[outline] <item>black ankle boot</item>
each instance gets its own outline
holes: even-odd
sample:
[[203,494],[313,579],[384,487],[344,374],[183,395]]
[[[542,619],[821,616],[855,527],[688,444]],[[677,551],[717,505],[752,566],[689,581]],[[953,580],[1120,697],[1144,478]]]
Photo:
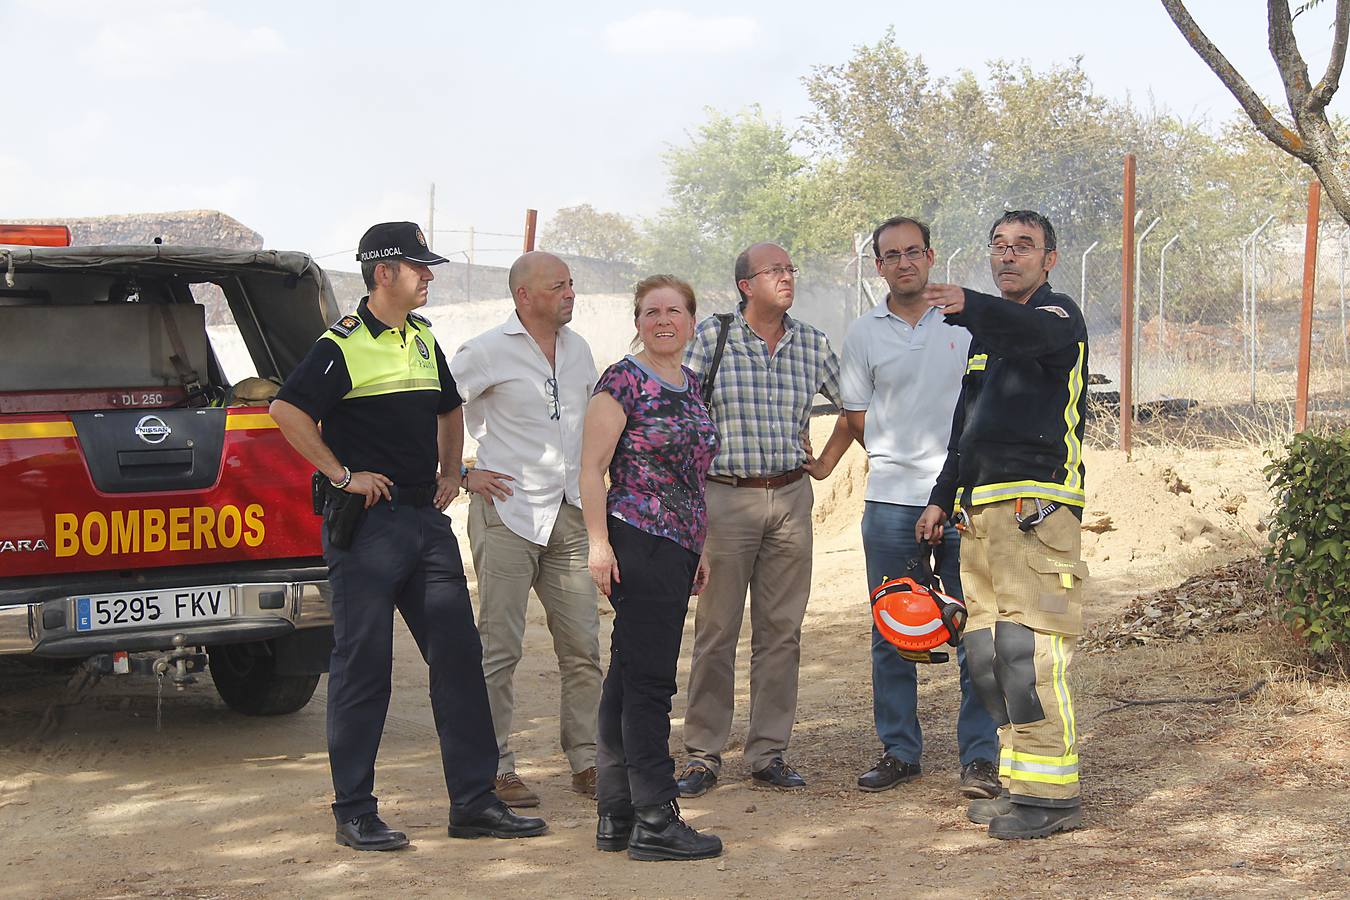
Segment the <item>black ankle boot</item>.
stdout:
[[610,814],[599,814],[596,835],[596,845],[599,850],[609,852],[618,852],[626,849],[629,844],[635,821],[634,815],[631,811],[626,815]]
[[672,801],[656,806],[638,807],[628,848],[629,858],[646,861],[705,859],[718,856],[722,853],[722,841],[715,835],[701,834],[686,823],[680,815],[677,802]]

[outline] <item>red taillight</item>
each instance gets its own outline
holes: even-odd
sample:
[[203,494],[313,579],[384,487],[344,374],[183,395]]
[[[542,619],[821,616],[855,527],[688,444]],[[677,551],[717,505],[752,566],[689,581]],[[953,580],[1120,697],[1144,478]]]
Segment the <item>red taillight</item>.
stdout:
[[58,225],[24,225],[0,224],[0,245],[20,245],[50,247],[69,247],[72,242],[71,230],[66,226]]

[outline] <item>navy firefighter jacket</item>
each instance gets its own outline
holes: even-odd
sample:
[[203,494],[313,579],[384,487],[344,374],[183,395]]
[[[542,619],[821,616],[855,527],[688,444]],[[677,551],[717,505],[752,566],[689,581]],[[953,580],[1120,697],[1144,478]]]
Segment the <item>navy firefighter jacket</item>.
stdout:
[[1081,310],[1069,296],[1054,292],[1047,282],[1023,304],[965,289],[965,309],[947,317],[949,323],[966,327],[973,336],[960,395],[955,411],[947,458],[929,501],[951,515],[959,489],[961,506],[972,507],[1015,498],[1033,498],[1066,504],[1081,518],[1085,497],[1082,452],[1088,367],[1087,329]]

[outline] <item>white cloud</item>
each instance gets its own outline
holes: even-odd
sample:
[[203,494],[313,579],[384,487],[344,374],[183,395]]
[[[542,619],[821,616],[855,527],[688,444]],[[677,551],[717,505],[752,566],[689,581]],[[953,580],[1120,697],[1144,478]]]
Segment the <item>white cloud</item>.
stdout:
[[749,46],[760,32],[758,20],[749,16],[698,16],[682,11],[658,9],[646,11],[605,25],[604,40],[607,49],[615,54],[676,53],[720,54]]
[[192,4],[183,3],[157,7],[118,7],[122,14],[105,19],[99,24],[91,46],[86,51],[86,61],[104,74],[139,77],[149,74],[162,74],[181,67],[230,63],[278,53],[286,48],[281,35],[272,27],[240,25]]

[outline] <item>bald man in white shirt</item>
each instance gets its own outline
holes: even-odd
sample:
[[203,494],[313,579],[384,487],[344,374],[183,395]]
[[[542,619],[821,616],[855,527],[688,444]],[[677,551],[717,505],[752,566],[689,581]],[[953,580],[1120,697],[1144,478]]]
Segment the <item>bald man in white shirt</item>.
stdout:
[[572,790],[594,797],[596,723],[602,675],[599,659],[597,595],[588,571],[588,539],[581,512],[578,481],[583,417],[598,375],[587,342],[568,327],[575,299],[570,272],[564,261],[548,253],[532,252],[517,259],[508,278],[516,308],[503,324],[465,342],[449,364],[464,402],[466,426],[479,445],[475,468],[467,473],[464,486],[471,494],[468,526],[480,603],[478,626],[483,646],[483,665],[499,752],[496,793],[506,804],[519,807],[538,806],[539,798],[516,774],[514,752],[508,747],[514,708],[513,673],[521,657],[529,591],[533,589],[544,607],[561,674],[560,732],[562,748],[573,771]]

